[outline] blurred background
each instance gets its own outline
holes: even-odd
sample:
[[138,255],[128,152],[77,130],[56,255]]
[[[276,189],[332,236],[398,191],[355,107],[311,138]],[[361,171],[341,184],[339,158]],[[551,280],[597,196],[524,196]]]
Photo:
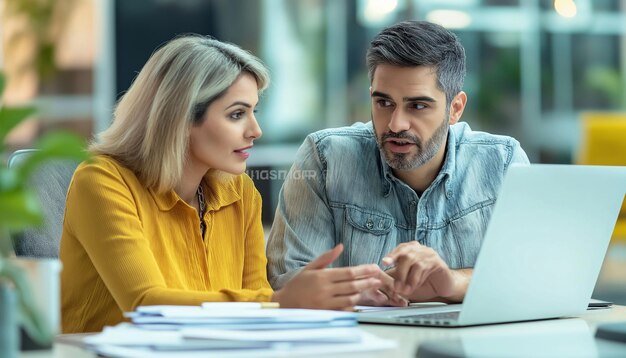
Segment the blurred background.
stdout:
[[[370,120],[369,85],[364,57],[370,39],[384,27],[401,20],[430,20],[455,31],[466,49],[468,73],[464,88],[470,98],[463,119],[475,129],[513,136],[519,140],[533,162],[626,165],[626,0],[124,0],[0,0],[0,67],[8,79],[3,103],[15,104],[36,103],[39,114],[13,131],[7,140],[3,158],[16,149],[31,147],[35,139],[50,129],[66,128],[89,139],[110,125],[113,107],[155,48],[180,33],[200,33],[237,44],[259,56],[271,69],[272,83],[260,102],[258,118],[264,133],[251,155],[249,172],[264,197],[263,223],[270,226],[280,185],[305,135],[319,129]],[[626,212],[623,208],[597,291],[597,296],[626,304]]]

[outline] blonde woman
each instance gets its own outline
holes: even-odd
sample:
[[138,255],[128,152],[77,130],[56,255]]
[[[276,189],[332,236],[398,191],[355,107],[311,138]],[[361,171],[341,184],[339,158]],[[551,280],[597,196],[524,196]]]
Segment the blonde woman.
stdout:
[[243,174],[250,149],[262,133],[254,115],[259,93],[268,86],[268,71],[257,58],[233,45],[197,35],[174,39],[154,53],[117,106],[113,124],[90,149],[95,156],[91,162],[81,164],[75,172],[68,193],[60,253],[64,268],[62,275],[62,323],[64,332],[92,332],[123,321],[123,313],[142,305],[174,304],[195,305],[208,301],[278,301],[282,307],[348,309],[363,298],[362,293],[378,289],[385,278],[377,265],[324,269],[340,255],[342,247],[338,246],[307,266],[280,291],[272,292],[266,277],[266,261],[261,220],[261,198],[250,178]]

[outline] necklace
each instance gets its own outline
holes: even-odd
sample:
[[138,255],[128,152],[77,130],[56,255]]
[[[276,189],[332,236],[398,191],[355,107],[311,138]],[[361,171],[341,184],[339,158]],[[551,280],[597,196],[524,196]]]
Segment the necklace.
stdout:
[[199,216],[201,235],[202,239],[204,240],[205,233],[206,229],[206,224],[204,220],[204,215],[206,210],[205,203],[205,199],[203,191],[202,185],[201,183],[198,187],[197,192],[198,201],[199,205]]

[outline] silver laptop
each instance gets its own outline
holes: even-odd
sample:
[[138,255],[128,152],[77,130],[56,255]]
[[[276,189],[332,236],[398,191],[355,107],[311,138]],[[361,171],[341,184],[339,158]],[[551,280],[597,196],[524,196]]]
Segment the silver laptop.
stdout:
[[464,326],[576,316],[580,315],[587,309],[626,191],[626,167],[559,165],[538,165],[512,166],[507,172],[491,217],[463,304],[426,308],[409,308],[358,313],[358,322],[428,326]]

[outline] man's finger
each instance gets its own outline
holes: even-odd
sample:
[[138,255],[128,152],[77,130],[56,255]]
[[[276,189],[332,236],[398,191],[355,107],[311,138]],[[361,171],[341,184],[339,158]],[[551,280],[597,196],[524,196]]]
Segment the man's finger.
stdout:
[[413,241],[413,242],[401,244],[399,245],[386,255],[382,260],[383,264],[388,266],[396,263],[398,256],[402,255],[402,254],[417,250],[422,246],[417,241]]
[[336,245],[332,250],[327,251],[311,262],[306,266],[305,266],[304,270],[322,269],[326,267],[336,260],[339,256],[343,250],[343,244]]
[[393,285],[394,279],[391,274],[396,271],[395,270],[391,270],[385,271],[380,270],[376,273],[376,277],[380,279],[383,283],[383,285],[390,287],[394,286]]
[[387,297],[387,301],[386,305],[390,306],[405,307],[409,305],[409,300],[398,294],[394,292],[390,293],[384,293]]
[[375,277],[379,279],[381,281],[381,285],[379,290],[385,295],[394,294],[395,290],[394,283],[395,282],[393,277],[388,274],[391,272],[380,271]]
[[375,289],[373,290],[368,290],[361,293],[361,298],[358,304],[368,306],[385,306],[389,305],[389,301],[387,296],[379,289]]
[[394,287],[394,291],[399,292],[403,290],[405,283],[406,285],[407,276],[412,265],[414,265],[414,262],[404,255],[401,255],[397,260],[393,276],[395,280]]
[[340,296],[351,295],[359,293],[366,290],[374,289],[378,289],[381,285],[381,281],[376,278],[364,278],[366,279],[361,279],[334,284],[333,288],[333,292],[335,296]]
[[373,264],[367,265],[362,265],[351,267],[334,268],[328,270],[332,270],[332,274],[330,276],[330,280],[333,282],[339,282],[350,281],[370,277],[374,277],[379,278],[379,273],[382,272],[378,266]]
[[328,309],[345,310],[349,311],[353,311],[355,306],[360,300],[362,296],[362,293],[357,293],[357,294],[342,296],[338,296],[330,299],[328,303]]
[[409,272],[407,278],[406,284],[405,291],[401,293],[406,295],[411,293],[415,290],[420,288],[425,282],[433,271],[433,267],[426,265],[419,265],[421,266],[414,265]]

